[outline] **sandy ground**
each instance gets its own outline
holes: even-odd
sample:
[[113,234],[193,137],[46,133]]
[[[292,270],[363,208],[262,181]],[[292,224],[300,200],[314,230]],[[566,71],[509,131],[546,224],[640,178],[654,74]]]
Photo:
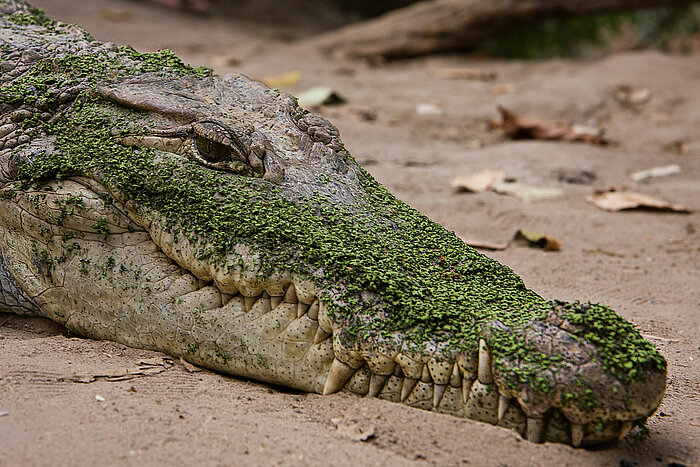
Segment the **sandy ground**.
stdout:
[[[222,63],[222,56],[241,61],[236,67],[214,66],[218,73],[241,72],[254,78],[301,70],[301,80],[289,92],[298,92],[314,85],[332,86],[349,99],[347,106],[326,110],[352,153],[372,174],[399,197],[462,236],[495,242],[507,241],[518,228],[540,230],[565,243],[559,253],[514,246],[489,254],[514,269],[531,288],[548,298],[592,300],[611,304],[658,346],[669,363],[667,394],[660,410],[649,422],[649,438],[632,437],[592,451],[553,444],[534,445],[505,429],[346,394],[325,397],[300,393],[204,371],[191,373],[177,362],[160,373],[117,382],[101,377],[160,354],[68,335],[51,321],[0,314],[0,465],[152,465],[156,464],[337,465],[663,465],[700,463],[700,112],[700,56],[671,56],[649,50],[619,54],[597,61],[502,62],[456,56],[422,59],[372,67],[357,63],[330,61],[316,53],[311,40],[289,46],[290,28],[252,22],[188,16],[152,5],[114,0],[43,0],[35,2],[55,18],[84,25],[97,39],[130,44],[145,51],[168,47],[194,65]],[[545,117],[603,125],[617,145],[611,147],[545,142],[508,142],[489,128],[498,104]],[[564,189],[561,199],[527,203],[491,192],[480,194],[457,193],[448,186],[452,177],[486,168],[502,169],[521,182]],[[694,208],[696,213],[604,212],[583,201],[595,188],[618,184]],[[493,83],[435,78],[432,70],[466,66],[498,72],[498,79]],[[651,90],[652,100],[636,108],[624,108],[611,95],[619,84]],[[668,164],[680,164],[682,173],[642,183],[631,182],[630,172]],[[598,175],[590,185],[559,182],[558,170],[588,170]],[[354,441],[343,433],[354,424],[375,434],[369,441]],[[430,103],[441,115],[417,115],[416,105]],[[687,153],[678,155],[664,147],[675,141],[683,141]],[[512,82],[511,93],[493,95],[493,85]],[[355,117],[358,109],[377,114],[374,122]],[[124,22],[104,19],[108,17],[132,16]]]

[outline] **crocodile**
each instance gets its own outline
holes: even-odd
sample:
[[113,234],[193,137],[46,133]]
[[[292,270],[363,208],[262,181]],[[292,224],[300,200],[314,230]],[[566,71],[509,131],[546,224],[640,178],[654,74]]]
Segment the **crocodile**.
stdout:
[[634,426],[642,426],[658,407],[665,391],[666,361],[635,327],[604,304],[547,300],[526,287],[511,269],[475,251],[455,235],[394,197],[354,160],[342,143],[337,129],[325,118],[300,108],[295,98],[240,75],[215,76],[210,69],[187,66],[171,52],[140,53],[130,47],[98,42],[77,26],[57,22],[21,0],[0,0],[0,311],[46,317],[85,337],[115,341],[136,348],[157,350],[219,372],[326,395],[344,391],[498,425],[517,431],[527,440],[589,446],[623,438]]

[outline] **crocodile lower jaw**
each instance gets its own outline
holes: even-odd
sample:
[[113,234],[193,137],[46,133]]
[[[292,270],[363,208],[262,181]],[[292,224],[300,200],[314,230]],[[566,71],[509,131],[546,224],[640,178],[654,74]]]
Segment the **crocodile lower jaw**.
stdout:
[[[492,377],[490,353],[482,339],[476,377],[472,378],[454,362],[447,373],[432,371],[428,363],[423,365],[420,378],[407,377],[403,369],[415,372],[415,364],[406,366],[401,354],[397,354],[393,362],[380,373],[370,370],[377,363],[370,358],[347,358],[348,354],[358,355],[342,346],[321,302],[309,293],[310,283],[303,283],[305,301],[299,299],[294,281],[284,284],[284,294],[272,295],[265,291],[253,296],[224,294],[211,283],[202,283],[203,287],[192,294],[221,297],[209,302],[214,306],[221,304],[221,308],[202,311],[199,320],[195,318],[193,333],[197,333],[202,321],[207,321],[206,312],[213,311],[226,316],[238,336],[245,336],[247,352],[252,358],[222,358],[219,364],[212,364],[211,346],[204,345],[194,353],[186,353],[182,356],[193,363],[225,372],[326,395],[344,391],[367,397],[374,397],[422,409],[480,421],[514,430],[531,442],[558,442],[572,445],[576,447],[603,443],[623,438],[635,424],[636,420],[580,423],[573,423],[558,409],[549,409],[542,418],[528,417],[518,401],[500,393]],[[220,338],[216,342],[218,348],[230,349],[232,343]],[[273,350],[265,356],[257,355],[255,349],[263,347]],[[350,360],[351,365],[340,359]]]

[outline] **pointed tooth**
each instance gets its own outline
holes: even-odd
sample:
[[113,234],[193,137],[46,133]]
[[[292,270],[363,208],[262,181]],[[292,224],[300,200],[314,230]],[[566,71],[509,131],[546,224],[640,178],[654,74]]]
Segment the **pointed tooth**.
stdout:
[[571,434],[572,446],[576,447],[580,447],[584,434],[584,425],[576,423],[571,423]]
[[267,291],[263,291],[261,294],[260,298],[269,299],[270,297],[269,293]]
[[401,400],[402,402],[406,400],[418,382],[418,379],[408,378],[404,378],[401,391]]
[[275,308],[283,301],[284,297],[282,296],[271,296],[270,298],[271,302],[271,306],[273,309]]
[[426,364],[423,368],[421,377],[421,381],[424,383],[428,384],[433,382],[429,369],[427,365]]
[[332,334],[325,331],[319,326],[317,329],[314,339],[314,345],[318,344],[330,336]]
[[290,285],[287,290],[285,296],[284,301],[288,303],[298,303],[298,299],[296,294],[296,290],[294,284],[290,284]]
[[450,380],[450,385],[453,387],[458,388],[462,386],[462,377],[461,373],[457,364],[454,364],[452,374]]
[[403,378],[404,376],[403,372],[400,366],[400,365],[396,364],[394,368],[393,375],[400,378]]
[[445,393],[447,386],[446,384],[434,384],[434,391],[433,410],[436,410],[440,403]]
[[469,378],[463,378],[462,385],[462,397],[464,405],[468,402],[472,384],[473,384],[474,380]]
[[487,345],[485,340],[481,339],[479,343],[479,350],[478,373],[478,379],[481,383],[485,384],[489,384],[493,382],[493,379],[491,370],[490,353]]
[[251,309],[260,297],[246,297],[248,296],[244,297],[244,300],[246,311],[250,311]]
[[536,418],[528,417],[527,420],[526,433],[526,437],[528,441],[536,443],[541,443],[544,431],[544,420],[541,418]]
[[370,379],[370,386],[368,396],[371,397],[377,397],[383,389],[389,377],[388,375],[379,375],[372,372]]
[[632,426],[633,426],[631,421],[625,421],[627,422],[622,422],[621,426],[621,430],[618,439],[621,440],[627,435],[632,428]]
[[297,311],[297,318],[301,318],[307,311],[309,307],[309,305],[301,302],[298,302]]
[[341,390],[354,374],[356,370],[337,359],[334,359],[331,366],[323,391],[323,395],[329,395],[337,392]]
[[308,310],[308,314],[309,318],[310,318],[317,321],[318,319],[319,306],[319,302],[317,298],[311,305]]
[[224,305],[228,304],[233,297],[233,295],[224,293],[222,291],[221,296],[222,305]]
[[498,422],[501,423],[505,415],[510,403],[510,398],[502,394],[499,394],[498,409]]

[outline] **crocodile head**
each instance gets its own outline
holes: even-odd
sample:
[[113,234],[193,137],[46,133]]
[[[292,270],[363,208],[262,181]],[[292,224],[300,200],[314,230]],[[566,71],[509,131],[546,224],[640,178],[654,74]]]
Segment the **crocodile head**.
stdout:
[[474,251],[454,235],[392,196],[353,160],[340,141],[337,129],[322,117],[301,110],[293,98],[242,76],[216,77],[205,71],[185,66],[170,53],[145,54],[93,41],[77,28],[53,22],[20,26],[5,18],[3,26],[0,143],[2,186],[0,193],[0,243],[5,265],[36,311],[83,335],[163,351],[209,368],[328,395],[341,389],[513,428],[532,441],[558,441],[578,446],[605,442],[625,435],[634,424],[642,424],[659,406],[665,387],[666,362],[632,325],[603,305],[546,301],[527,288],[510,269]]

